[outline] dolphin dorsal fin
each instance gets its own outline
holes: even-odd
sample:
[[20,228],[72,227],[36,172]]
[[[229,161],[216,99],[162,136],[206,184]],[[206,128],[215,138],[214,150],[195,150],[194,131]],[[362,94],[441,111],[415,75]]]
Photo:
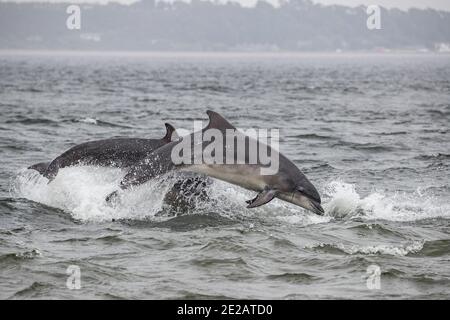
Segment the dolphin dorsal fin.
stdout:
[[219,114],[213,111],[209,110],[206,112],[209,118],[209,123],[205,129],[212,129],[212,128],[221,130],[230,129],[237,129],[232,125],[224,118]]
[[166,141],[168,142],[171,142],[172,140],[172,135],[175,131],[175,129],[171,124],[167,123],[165,123],[166,131],[166,133],[165,136],[161,139]]

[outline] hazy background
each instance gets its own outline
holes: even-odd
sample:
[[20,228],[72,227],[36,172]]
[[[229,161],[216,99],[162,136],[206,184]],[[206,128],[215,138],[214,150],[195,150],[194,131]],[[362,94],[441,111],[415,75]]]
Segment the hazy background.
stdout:
[[[446,0],[430,0],[426,1],[420,0],[313,0],[313,2],[328,5],[332,5],[336,4],[348,6],[370,5],[374,4],[386,7],[387,8],[393,8],[408,9],[413,7],[416,8],[430,8],[450,11],[450,1]],[[131,4],[140,0],[73,0],[69,3],[104,3],[113,2],[125,4]],[[253,6],[258,0],[220,0],[215,2],[225,3],[226,2],[237,2],[244,6]],[[11,2],[69,2],[68,0],[8,0]],[[266,1],[275,5],[277,5],[281,2],[278,0],[266,0]]]
[[[431,51],[444,52],[450,51],[450,12],[436,9],[449,9],[449,1],[429,1],[425,4],[434,9],[422,9],[410,8],[416,6],[425,7],[421,1],[371,1],[390,6],[381,10],[381,30],[368,30],[366,23],[368,17],[365,6],[359,4],[369,1],[321,1],[293,0],[280,2],[275,6],[260,0],[252,8],[235,2],[192,1],[188,3],[179,1],[167,2],[144,0],[125,5],[131,1],[110,2],[106,5],[94,0],[89,4],[81,4],[81,30],[69,30],[66,26],[68,3],[40,2],[0,2],[0,49],[67,50],[211,51],[360,51],[383,52],[395,50],[427,52]],[[243,0],[239,2],[248,5],[251,1]]]

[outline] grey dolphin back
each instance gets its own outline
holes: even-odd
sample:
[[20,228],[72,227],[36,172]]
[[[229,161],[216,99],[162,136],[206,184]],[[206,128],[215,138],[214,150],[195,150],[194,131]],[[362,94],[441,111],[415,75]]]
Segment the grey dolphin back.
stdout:
[[[149,155],[149,157],[144,158],[131,167],[120,183],[120,188],[123,189],[142,184],[153,178],[160,176],[172,170],[176,169],[177,166],[174,164],[171,157],[173,148],[178,144],[182,142],[183,138],[179,139],[181,140],[173,141],[159,148]],[[218,129],[222,131],[229,129],[236,129],[229,122],[217,113],[209,110],[205,113],[209,116],[209,122],[207,126],[201,130],[204,132],[209,129]],[[194,133],[189,136],[193,137]],[[191,143],[193,143],[193,139],[191,139]]]
[[[176,145],[183,143],[184,138],[167,144],[153,152],[150,156],[140,161],[130,168],[128,172],[123,179],[120,184],[121,189],[126,189],[130,187],[142,184],[154,178],[162,175],[178,168],[184,167],[181,165],[175,165],[172,160],[172,151]],[[204,132],[210,129],[216,129],[225,134],[226,129],[236,130],[237,129],[218,113],[208,109],[207,114],[209,118],[209,124],[201,130]],[[189,135],[192,149],[193,151],[194,137],[195,133]],[[195,157],[192,152],[192,157]]]
[[173,133],[175,132],[175,128],[168,123],[165,123],[166,132],[163,138],[159,139],[125,138],[118,138],[90,141],[75,146],[66,151],[52,161],[45,167],[44,163],[36,164],[28,168],[36,170],[51,181],[56,177],[61,168],[79,165],[93,165],[107,167],[112,167],[127,168],[132,166],[155,150],[171,142]]
[[[183,164],[174,164],[172,157],[172,152],[177,145],[186,142],[187,146],[191,145],[191,150],[198,149],[193,147],[195,142],[195,132],[188,136],[179,140],[169,143],[158,149],[147,157],[138,162],[137,164],[131,167],[120,183],[120,188],[124,190],[134,186],[142,184],[154,178],[161,176],[174,170],[190,166]],[[209,124],[201,130],[204,132],[210,129],[215,129],[220,130],[225,136],[227,128],[234,131],[237,129],[218,113],[208,110],[207,114],[209,118]],[[262,194],[258,197],[249,202],[249,207],[255,207],[271,201],[276,196],[276,192],[271,191]],[[249,151],[250,148],[246,148],[244,156],[248,163]],[[248,144],[251,138],[244,135],[246,138],[245,143]],[[110,199],[112,195],[117,195],[117,191],[106,198]],[[192,164],[194,155],[194,150],[191,154]],[[207,140],[202,143],[208,144]],[[227,154],[224,149],[223,155]],[[237,134],[243,135],[241,132]],[[233,150],[235,154],[237,150]]]

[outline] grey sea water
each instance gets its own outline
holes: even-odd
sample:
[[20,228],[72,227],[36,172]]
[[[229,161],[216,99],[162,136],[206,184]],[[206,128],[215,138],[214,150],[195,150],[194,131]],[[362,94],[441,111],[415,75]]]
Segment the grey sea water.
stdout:
[[[260,55],[165,55],[27,54],[2,54],[0,58],[0,299],[83,298],[93,299],[116,298],[259,298],[263,299],[356,298],[382,299],[403,298],[450,299],[450,55],[300,55],[296,56]],[[26,167],[34,163],[52,159],[77,143],[116,136],[162,137],[166,121],[179,128],[192,129],[192,120],[206,120],[206,109],[218,111],[238,127],[280,128],[280,148],[314,183],[322,196],[326,214],[323,218],[278,200],[257,209],[245,209],[245,200],[255,197],[253,193],[217,180],[208,189],[211,200],[198,202],[196,209],[174,217],[161,201],[170,182],[164,179],[150,182],[127,194],[124,201],[115,207],[105,205],[103,198],[114,189],[123,174],[120,170],[88,167],[67,168],[51,183]],[[66,285],[69,265],[79,266],[81,274],[81,290],[69,290]],[[375,285],[377,276],[369,270],[380,270],[380,289]]]

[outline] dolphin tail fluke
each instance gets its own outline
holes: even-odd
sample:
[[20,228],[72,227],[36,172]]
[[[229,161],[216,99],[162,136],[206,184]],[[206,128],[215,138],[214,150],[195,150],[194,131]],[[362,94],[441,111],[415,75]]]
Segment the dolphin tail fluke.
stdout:
[[176,130],[171,124],[167,123],[165,123],[166,130],[166,134],[165,135],[162,139],[162,140],[166,140],[167,142],[171,142],[172,140],[172,136],[173,134]]
[[273,189],[265,189],[257,195],[254,199],[248,200],[245,202],[248,204],[247,208],[254,208],[265,204],[271,201],[277,195],[278,191]]

